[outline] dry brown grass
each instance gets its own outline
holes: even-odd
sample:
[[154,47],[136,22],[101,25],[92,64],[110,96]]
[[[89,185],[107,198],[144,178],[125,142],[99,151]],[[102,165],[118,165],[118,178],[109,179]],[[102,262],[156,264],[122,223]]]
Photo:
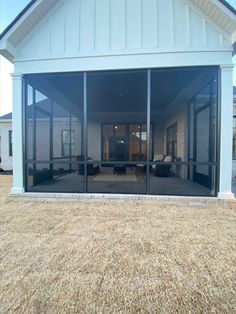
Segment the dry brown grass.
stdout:
[[56,201],[15,199],[7,196],[11,182],[11,177],[0,176],[0,308],[0,313],[236,313],[236,249],[235,245],[236,225],[236,203],[203,205],[143,204],[139,202],[114,202]]

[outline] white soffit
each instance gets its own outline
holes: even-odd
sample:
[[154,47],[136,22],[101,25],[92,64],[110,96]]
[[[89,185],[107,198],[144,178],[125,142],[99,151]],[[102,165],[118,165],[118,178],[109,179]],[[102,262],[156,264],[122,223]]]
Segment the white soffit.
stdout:
[[34,3],[8,31],[4,35],[0,40],[0,54],[1,54],[11,61],[13,60],[14,56],[15,49],[17,46],[30,32],[40,21],[48,12],[59,0],[39,0]]
[[[236,15],[232,12],[222,3],[218,0],[189,0],[197,7],[201,9],[204,13],[206,15],[213,21],[221,28],[230,35],[232,36],[236,31]],[[232,44],[234,43],[233,41]]]
[[37,1],[34,6],[30,9],[31,12],[22,17],[22,21],[20,22],[18,27],[16,27],[14,31],[8,38],[13,46],[17,46],[21,41],[23,39],[28,35],[29,31],[33,29],[38,23],[47,13],[54,5],[59,0],[40,0],[42,1]]

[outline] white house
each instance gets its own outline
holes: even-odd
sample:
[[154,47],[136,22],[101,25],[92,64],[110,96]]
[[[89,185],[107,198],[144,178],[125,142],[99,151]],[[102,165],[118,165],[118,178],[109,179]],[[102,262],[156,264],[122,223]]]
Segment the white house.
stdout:
[[10,112],[12,107],[12,82],[11,73],[13,73],[14,69],[12,63],[10,62],[6,59],[4,57],[0,56],[0,116],[4,115]]
[[236,11],[223,0],[66,0],[33,0],[0,36],[0,53],[14,63],[13,88],[13,141],[14,145],[13,164],[14,173],[12,193],[37,192],[106,193],[173,195],[217,196],[221,198],[231,198],[232,146],[232,54],[236,39]]
[[10,113],[0,117],[0,169],[4,171],[11,171],[12,169],[13,148],[12,141],[12,114]]

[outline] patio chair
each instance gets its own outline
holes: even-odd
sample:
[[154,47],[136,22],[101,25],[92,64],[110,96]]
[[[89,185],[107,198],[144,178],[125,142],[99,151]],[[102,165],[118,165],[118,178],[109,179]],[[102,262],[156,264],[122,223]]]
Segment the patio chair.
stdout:
[[[96,175],[100,170],[100,166],[95,163],[95,160],[94,163],[91,163],[87,164],[87,175]],[[82,163],[78,165],[78,175],[84,175],[84,164]],[[77,161],[84,161],[84,155],[78,155],[76,158]],[[93,159],[90,157],[87,158],[88,161],[92,161]]]
[[166,162],[170,162],[172,161],[172,157],[167,155],[168,156],[163,156],[163,160],[157,160],[155,161],[163,162],[163,164],[154,165],[153,168],[152,166],[154,176],[165,177],[171,176],[172,175],[171,170],[171,165],[169,164],[165,165],[164,163]]

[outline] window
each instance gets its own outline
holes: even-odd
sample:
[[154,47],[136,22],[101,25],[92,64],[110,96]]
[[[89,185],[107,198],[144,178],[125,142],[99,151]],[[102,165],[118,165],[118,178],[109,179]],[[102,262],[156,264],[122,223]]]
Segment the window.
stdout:
[[[103,125],[103,160],[108,161],[121,158],[121,160],[138,161],[146,161],[147,156],[146,152],[147,146],[147,128],[146,124],[109,124],[111,125],[105,124],[107,125]],[[152,158],[152,126],[151,124],[150,131],[151,138],[150,143],[150,158]],[[122,156],[115,151],[121,152],[123,150]],[[123,146],[123,148],[120,147]]]
[[12,130],[9,130],[9,156],[12,156],[13,155],[12,146]]
[[166,141],[167,141],[166,146],[167,155],[171,156],[173,161],[176,157],[177,159],[177,122],[167,128]]
[[236,116],[234,116],[233,119],[233,158],[235,158],[236,160]]
[[62,155],[63,157],[72,156],[74,153],[74,130],[62,130]]

